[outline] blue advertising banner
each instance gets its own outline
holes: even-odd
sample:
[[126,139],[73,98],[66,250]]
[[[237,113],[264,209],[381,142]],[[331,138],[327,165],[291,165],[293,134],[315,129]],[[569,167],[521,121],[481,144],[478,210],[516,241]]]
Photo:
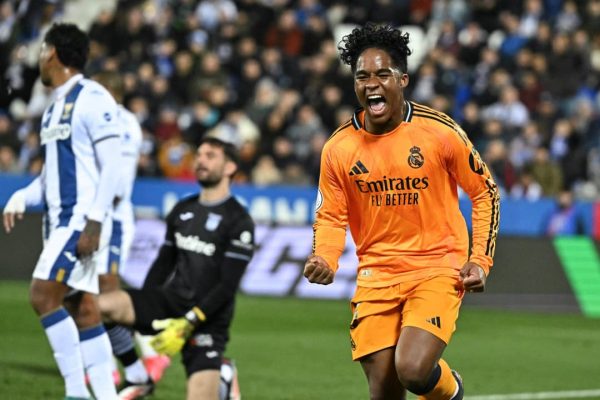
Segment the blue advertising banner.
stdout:
[[[285,186],[259,187],[248,185],[237,185],[232,188],[234,193],[247,207],[257,223],[272,225],[304,225],[311,224],[314,217],[313,213],[316,196],[316,187]],[[501,202],[500,235],[544,236],[550,216],[557,206],[553,199],[544,199],[533,202],[503,198]],[[140,178],[136,183],[133,194],[133,200],[138,215],[146,217],[164,217],[180,198],[199,192],[198,185],[193,182],[179,182],[156,179]],[[14,191],[27,185],[33,178],[19,175],[0,174],[0,205],[3,207],[10,196]],[[587,235],[591,235],[593,219],[593,203],[581,202],[576,205],[579,218]],[[468,226],[470,227],[471,213],[471,204],[469,198],[465,198],[459,203]]]

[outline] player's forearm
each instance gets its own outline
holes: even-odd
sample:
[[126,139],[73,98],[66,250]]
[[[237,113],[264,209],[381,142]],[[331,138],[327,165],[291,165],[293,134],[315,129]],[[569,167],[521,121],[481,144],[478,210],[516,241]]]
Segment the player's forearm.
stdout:
[[143,288],[148,288],[157,287],[163,284],[174,269],[176,256],[176,249],[170,244],[163,244],[160,249],[157,257],[152,264],[144,282]]
[[226,257],[221,267],[222,274],[219,283],[212,288],[197,306],[205,314],[208,320],[226,304],[232,302],[236,294],[244,272],[247,266],[248,261],[235,258]]
[[113,137],[99,142],[95,145],[95,149],[100,165],[100,176],[95,199],[87,215],[88,219],[102,222],[113,205],[114,200],[119,188],[118,182],[120,182],[120,167],[121,153],[114,150],[119,148],[120,142],[119,137]]
[[493,263],[493,258],[499,225],[500,196],[497,189],[493,188],[473,199],[472,220],[472,248],[469,260],[478,264],[484,269],[487,275]]
[[317,222],[314,226],[314,231],[313,254],[320,256],[326,261],[328,265],[333,271],[337,271],[338,267],[338,261],[344,250],[346,237],[346,231],[344,228],[324,225]]

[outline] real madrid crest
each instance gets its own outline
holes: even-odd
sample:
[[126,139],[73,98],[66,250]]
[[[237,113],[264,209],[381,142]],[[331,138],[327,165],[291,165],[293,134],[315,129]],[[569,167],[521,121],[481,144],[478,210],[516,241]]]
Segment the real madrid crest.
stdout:
[[409,166],[416,169],[422,167],[424,163],[424,158],[420,151],[420,147],[414,146],[410,149],[410,154],[408,158],[408,162]]

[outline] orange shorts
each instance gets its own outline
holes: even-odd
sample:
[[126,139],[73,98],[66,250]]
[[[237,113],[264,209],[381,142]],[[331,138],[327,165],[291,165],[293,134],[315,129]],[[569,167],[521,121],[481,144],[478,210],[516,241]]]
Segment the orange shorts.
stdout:
[[364,356],[383,349],[396,346],[402,326],[412,326],[426,330],[442,340],[447,344],[455,330],[455,326],[464,291],[456,289],[457,278],[448,276],[439,276],[420,280],[402,283],[382,288],[374,288],[358,286],[351,304],[353,316],[350,326],[350,331],[352,354],[352,359],[356,360]]

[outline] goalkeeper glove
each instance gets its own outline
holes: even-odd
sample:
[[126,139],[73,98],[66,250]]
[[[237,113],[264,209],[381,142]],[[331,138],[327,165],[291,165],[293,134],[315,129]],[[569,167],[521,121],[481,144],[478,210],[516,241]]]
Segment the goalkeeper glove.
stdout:
[[172,356],[181,351],[185,343],[197,324],[204,321],[206,318],[203,312],[199,308],[195,307],[187,313],[185,317],[173,319],[155,320],[152,322],[153,329],[162,331],[153,338],[151,342],[152,347],[159,353]]

